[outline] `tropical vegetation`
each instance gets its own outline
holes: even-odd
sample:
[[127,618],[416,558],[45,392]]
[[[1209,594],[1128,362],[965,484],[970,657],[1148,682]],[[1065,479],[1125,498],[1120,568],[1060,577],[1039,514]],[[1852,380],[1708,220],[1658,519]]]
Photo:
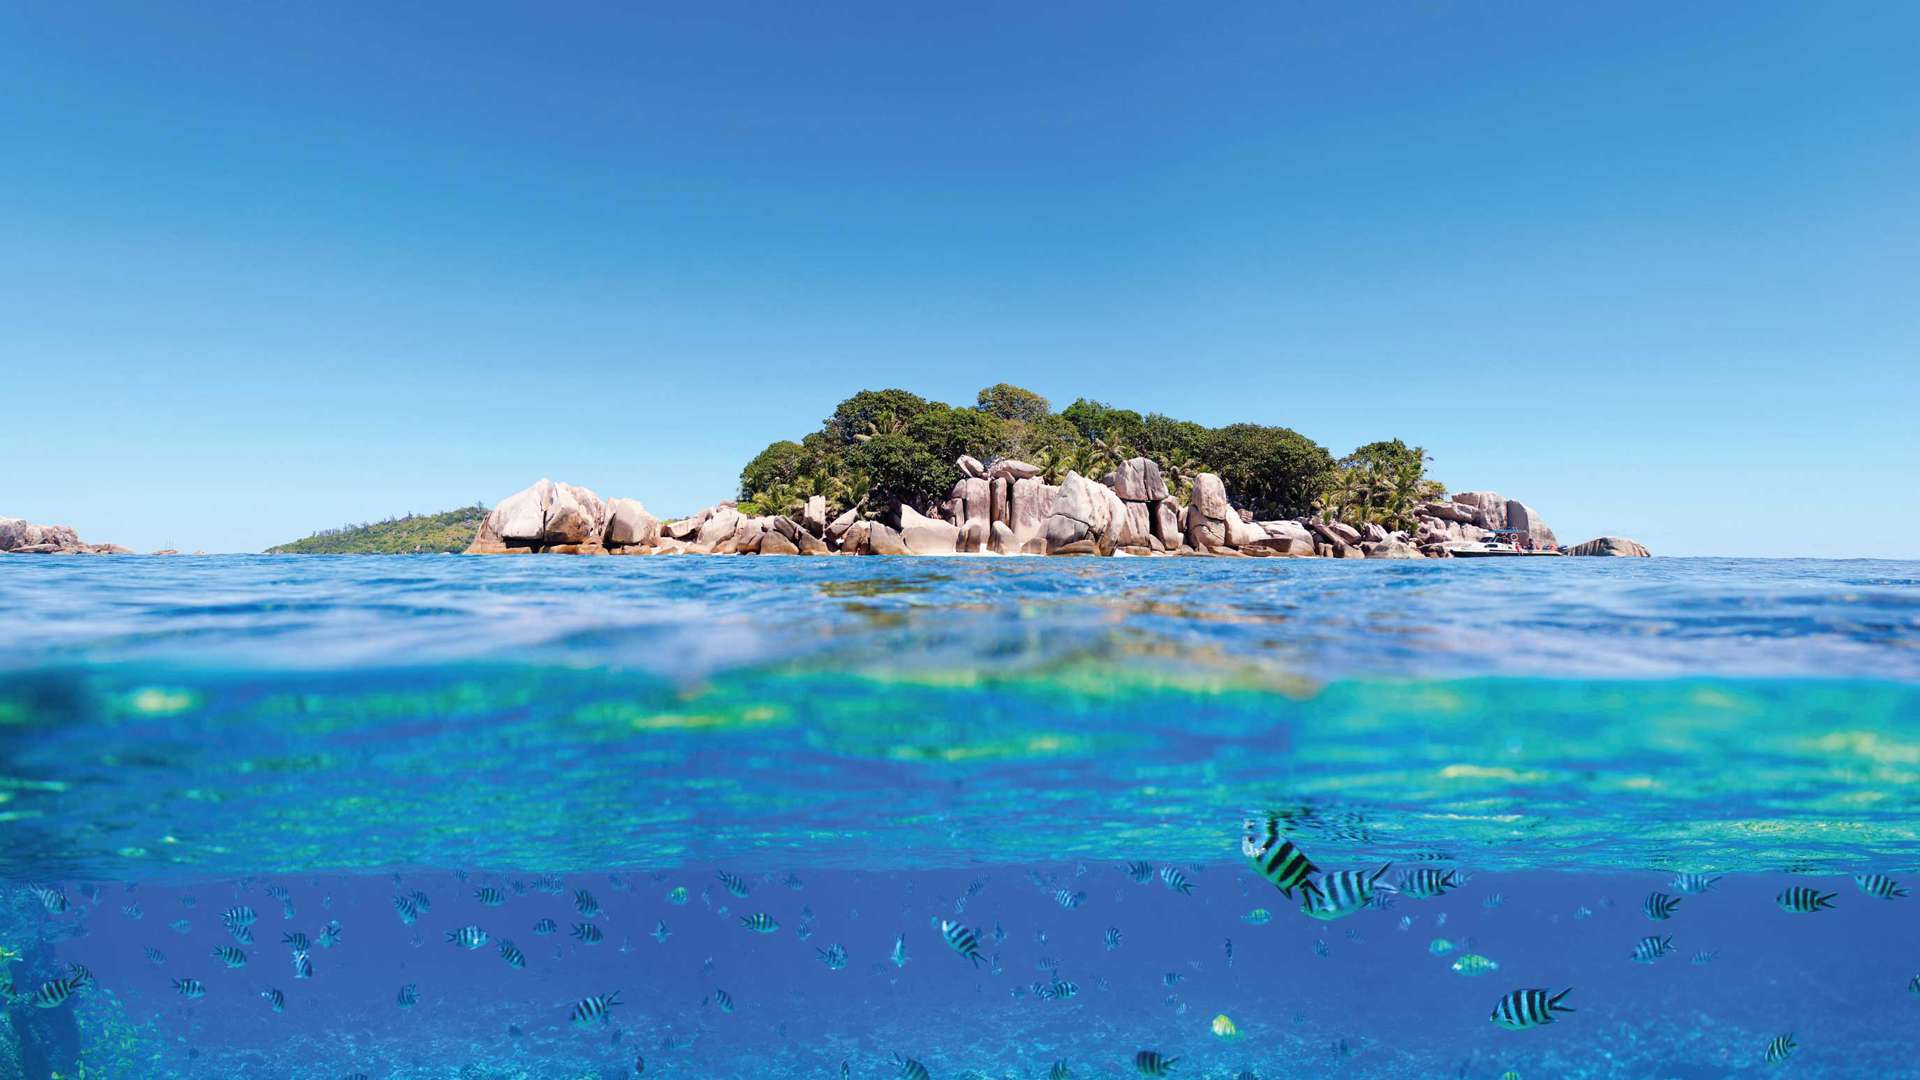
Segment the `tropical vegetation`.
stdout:
[[374,523],[366,523],[319,531],[306,538],[267,549],[268,554],[396,554],[462,552],[469,546],[488,511],[482,503],[436,514],[411,514]]
[[1194,476],[1204,471],[1220,475],[1236,503],[1264,520],[1318,513],[1358,526],[1376,522],[1390,528],[1411,528],[1413,507],[1443,489],[1424,474],[1428,455],[1397,440],[1370,443],[1339,459],[1308,437],[1288,428],[1244,423],[1215,428],[1154,413],[1143,414],[1082,398],[1055,413],[1045,396],[1003,382],[981,390],[972,406],[953,406],[898,389],[864,390],[841,402],[816,430],[800,439],[776,441],[753,458],[740,473],[739,501],[750,513],[793,514],[814,495],[823,497],[834,515],[852,509],[870,517],[900,502],[924,511],[945,500],[961,473],[955,461],[964,454],[984,461],[1013,457],[1037,465],[1047,483],[1058,483],[1070,470],[1098,479],[1128,457],[1143,456],[1156,462],[1177,498],[1189,499]]

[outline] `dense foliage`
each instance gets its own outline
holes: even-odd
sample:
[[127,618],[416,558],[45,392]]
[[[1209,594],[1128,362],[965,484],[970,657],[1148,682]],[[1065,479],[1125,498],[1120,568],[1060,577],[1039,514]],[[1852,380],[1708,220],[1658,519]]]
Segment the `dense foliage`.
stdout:
[[395,554],[461,552],[469,546],[488,511],[484,505],[476,505],[436,514],[403,516],[375,523],[348,526],[317,532],[304,539],[269,548],[268,554]]
[[1414,509],[1420,504],[1442,497],[1444,486],[1424,474],[1429,457],[1422,447],[1408,447],[1400,439],[1365,444],[1337,463],[1315,505],[1322,514],[1358,528],[1373,523],[1393,531],[1415,529]]
[[[1184,501],[1198,472],[1215,472],[1224,479],[1234,503],[1265,519],[1297,517],[1324,506],[1340,475],[1353,468],[1394,472],[1407,461],[1380,448],[1400,447],[1423,467],[1425,457],[1398,442],[1369,444],[1338,463],[1324,447],[1287,428],[1241,423],[1215,429],[1155,413],[1144,414],[1081,398],[1058,412],[1038,393],[1004,383],[980,390],[974,406],[952,406],[897,389],[862,391],[840,403],[814,434],[771,444],[741,470],[739,499],[744,510],[756,513],[794,513],[812,494],[824,496],[834,514],[850,508],[877,514],[900,501],[924,510],[944,500],[961,474],[955,462],[964,453],[986,462],[1006,456],[1039,465],[1047,482],[1058,483],[1069,470],[1098,479],[1127,457],[1146,456],[1158,463],[1171,488]],[[1367,488],[1369,500],[1338,504],[1382,515],[1401,504]]]

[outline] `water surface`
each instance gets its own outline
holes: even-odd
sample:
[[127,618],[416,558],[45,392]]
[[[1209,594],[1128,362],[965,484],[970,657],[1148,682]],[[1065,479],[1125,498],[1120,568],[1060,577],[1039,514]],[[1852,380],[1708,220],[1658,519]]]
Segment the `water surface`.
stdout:
[[[96,982],[54,1009],[9,1008],[9,1025],[108,1076],[622,1076],[762,1076],[893,1076],[895,1050],[947,1076],[1131,1075],[1134,1049],[1182,1057],[1174,1075],[1526,1076],[1703,1077],[1759,1072],[1768,1039],[1796,1033],[1795,1076],[1897,1076],[1911,1058],[1920,940],[1910,900],[1867,897],[1849,876],[1913,872],[1920,781],[1920,564],[1794,560],[1479,560],[1399,564],[1315,560],[342,558],[44,559],[0,558],[0,829],[0,943],[24,951],[11,976],[24,993],[79,961]],[[1305,918],[1238,857],[1241,822],[1271,815],[1322,867],[1437,867],[1469,878],[1458,890],[1328,922]],[[1535,1031],[1500,1031],[1486,1017],[1508,989],[1572,985],[1577,1012]],[[1680,870],[1729,875],[1659,923],[1639,909]],[[1002,931],[979,970],[945,946],[934,918]],[[227,969],[212,950],[236,943],[218,916],[239,904],[258,912],[247,967]],[[282,933],[317,934],[331,920],[342,936],[296,981]],[[1791,916],[1772,897],[1794,884],[1837,894],[1835,910]],[[574,1001],[621,989],[611,1025],[568,1025]],[[1189,895],[1120,872],[1128,861],[1175,868],[1195,886]],[[1501,968],[1471,979],[1449,968],[1468,940]],[[1628,960],[1635,941],[1657,930],[1676,950],[1652,965]],[[489,929],[489,947],[469,952],[443,939],[464,924]],[[417,890],[433,907],[408,924],[392,901]],[[738,919],[764,910],[782,929],[754,935]],[[59,889],[70,906],[49,912],[28,886]],[[1065,1001],[1030,992],[1061,979],[1079,988]],[[1241,1035],[1218,1040],[1207,1021],[1224,1011]],[[504,936],[528,958],[516,969],[495,953]],[[602,902],[591,920],[573,909],[579,888]],[[188,1001],[170,983],[190,976],[209,991]],[[718,886],[721,869],[748,883],[745,899]],[[568,935],[588,921],[605,929],[595,944]],[[887,959],[902,933],[911,961]]]

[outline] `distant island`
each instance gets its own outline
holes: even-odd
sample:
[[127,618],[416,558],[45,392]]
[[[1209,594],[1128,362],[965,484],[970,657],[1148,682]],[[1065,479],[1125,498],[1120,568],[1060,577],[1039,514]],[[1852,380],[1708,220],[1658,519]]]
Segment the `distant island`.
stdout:
[[[488,508],[483,505],[327,530],[267,550],[271,554],[968,554],[1274,556],[1393,559],[1581,555],[1647,556],[1647,548],[1625,537],[1603,536],[1566,547],[1528,504],[1486,490],[1449,491],[1429,470],[1428,452],[1396,438],[1368,442],[1340,456],[1291,428],[1244,423],[1215,427],[1080,399],[1058,412],[1038,393],[1002,382],[981,390],[971,406],[952,406],[900,389],[864,390],[843,401],[810,434],[772,442],[743,466],[735,496],[680,519],[662,522],[634,498],[605,498],[588,488],[544,479]],[[82,543],[72,529],[0,517],[0,554],[123,554],[124,547]]]
[[392,554],[457,553],[466,550],[489,511],[483,503],[434,514],[411,514],[374,523],[347,526],[319,531],[306,538],[266,549],[268,554]]
[[1527,504],[1482,490],[1453,494],[1427,471],[1429,454],[1396,438],[1370,442],[1340,456],[1290,428],[1241,423],[1218,428],[1080,399],[1058,412],[1038,393],[1005,383],[981,389],[973,406],[951,406],[899,389],[861,391],[843,402],[811,434],[771,443],[743,467],[736,496],[683,519],[661,522],[633,498],[604,499],[591,489],[545,479],[503,500],[482,521],[467,551],[480,554],[965,554],[1291,556],[1400,559],[1508,555],[1647,555],[1645,547],[1622,537],[1602,537],[1563,549],[1546,523]]

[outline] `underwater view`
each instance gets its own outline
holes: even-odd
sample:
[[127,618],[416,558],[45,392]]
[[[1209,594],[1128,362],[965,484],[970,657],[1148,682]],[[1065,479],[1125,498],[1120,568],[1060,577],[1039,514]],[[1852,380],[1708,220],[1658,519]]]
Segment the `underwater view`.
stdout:
[[797,1078],[1641,1078],[1913,1076],[1920,1033],[1920,778],[1920,566],[1904,562],[1704,559],[1362,561],[1109,558],[514,559],[226,556],[190,559],[0,559],[0,947],[6,986],[0,1077],[537,1080],[634,1077]]

